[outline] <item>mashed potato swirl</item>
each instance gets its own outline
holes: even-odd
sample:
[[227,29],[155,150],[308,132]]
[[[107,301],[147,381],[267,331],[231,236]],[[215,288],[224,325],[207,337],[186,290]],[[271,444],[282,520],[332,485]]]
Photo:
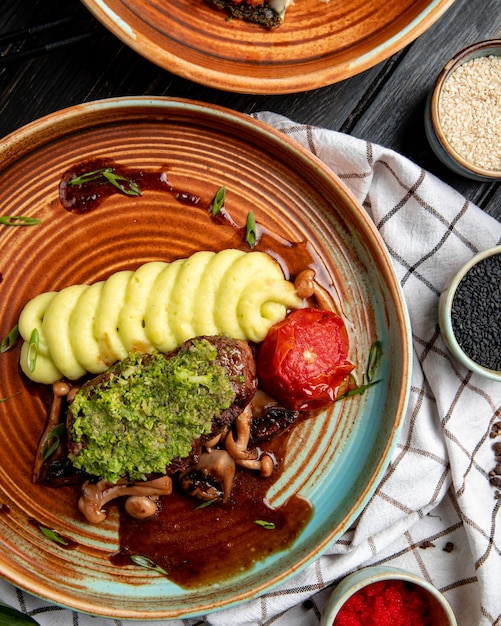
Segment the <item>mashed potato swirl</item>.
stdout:
[[[19,331],[24,341],[21,351],[21,369],[32,381],[50,384],[62,378],[76,380],[88,373],[99,374],[134,351],[150,353],[154,350],[169,352],[191,338],[203,335],[219,335],[258,342],[263,340],[271,326],[285,317],[288,310],[303,307],[303,301],[297,294],[293,284],[285,278],[280,266],[266,253],[256,251],[246,252],[228,248],[220,252],[199,251],[189,257],[171,262],[154,261],[143,264],[135,271],[122,271],[112,274],[107,280],[88,285],[73,285],[56,292],[44,292],[26,303],[19,319]],[[28,366],[29,341],[35,327],[39,333],[38,352],[34,369]]]

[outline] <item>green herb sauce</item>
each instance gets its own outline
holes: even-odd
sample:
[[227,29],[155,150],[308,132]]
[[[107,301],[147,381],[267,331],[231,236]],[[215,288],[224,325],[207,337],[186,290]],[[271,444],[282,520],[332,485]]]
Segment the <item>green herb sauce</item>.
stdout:
[[168,359],[158,352],[150,355],[133,353],[110,369],[101,384],[81,387],[70,407],[73,418],[70,426],[72,439],[83,446],[78,454],[69,455],[74,466],[113,483],[124,477],[130,480],[142,480],[152,473],[165,473],[166,468],[173,459],[190,455],[193,440],[211,431],[212,420],[231,405],[235,397],[227,371],[216,362],[217,350],[210,342],[202,339]]

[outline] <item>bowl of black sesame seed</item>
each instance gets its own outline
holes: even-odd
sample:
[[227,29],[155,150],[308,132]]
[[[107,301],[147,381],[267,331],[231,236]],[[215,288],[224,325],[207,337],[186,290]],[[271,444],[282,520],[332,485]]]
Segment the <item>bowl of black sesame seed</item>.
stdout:
[[426,134],[431,147],[439,159],[455,173],[476,180],[501,180],[501,39],[493,39],[475,43],[458,52],[444,67],[427,99],[425,115],[425,124]]
[[473,372],[497,381],[501,382],[501,245],[477,254],[456,273],[447,289],[441,294],[439,304],[439,324],[444,339],[452,355]]

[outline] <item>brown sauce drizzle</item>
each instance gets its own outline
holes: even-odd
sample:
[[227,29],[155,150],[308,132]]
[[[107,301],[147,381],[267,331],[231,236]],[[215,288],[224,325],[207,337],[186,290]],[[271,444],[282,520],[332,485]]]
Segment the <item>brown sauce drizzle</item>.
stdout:
[[[231,497],[227,503],[215,503],[199,508],[200,502],[176,489],[171,495],[163,497],[160,510],[154,517],[146,520],[134,520],[120,508],[120,549],[109,558],[114,565],[131,565],[131,555],[139,555],[148,558],[167,572],[169,580],[184,588],[195,588],[220,582],[236,576],[272,554],[286,550],[299,535],[310,519],[313,511],[311,504],[304,498],[293,496],[281,507],[271,508],[266,498],[267,491],[281,473],[282,463],[268,479],[261,478],[255,471],[237,470]],[[276,458],[283,458],[289,434],[284,434],[265,446]],[[255,521],[269,522],[275,525],[273,529],[266,529]]]
[[[150,171],[137,168],[130,168],[122,166],[110,159],[92,159],[77,164],[68,169],[63,175],[59,185],[59,199],[62,206],[71,213],[80,214],[87,213],[97,208],[110,196],[123,193],[119,188],[109,182],[105,177],[101,176],[87,182],[73,185],[71,181],[88,173],[106,169],[111,169],[114,174],[123,177],[138,186],[140,196],[142,191],[147,189],[151,190],[166,191],[174,194],[181,203],[197,204],[197,198],[188,193],[174,190],[167,178],[166,168]],[[126,188],[128,183],[122,181]]]
[[[110,196],[123,193],[118,188],[101,177],[83,184],[73,185],[69,181],[85,174],[108,168],[116,175],[121,176],[135,184],[141,193],[147,191],[155,191],[169,193],[181,204],[198,208],[216,224],[230,231],[230,239],[225,241],[224,248],[232,247],[250,249],[245,240],[247,228],[237,225],[224,205],[215,216],[210,215],[212,198],[202,198],[188,190],[175,188],[168,180],[168,165],[153,171],[127,167],[109,159],[92,159],[74,165],[63,174],[59,186],[59,200],[64,209],[75,214],[85,214],[99,207]],[[303,269],[316,263],[316,257],[310,246],[305,242],[291,242],[278,236],[257,223],[258,246],[260,250],[269,253],[281,266],[287,278],[296,274]]]

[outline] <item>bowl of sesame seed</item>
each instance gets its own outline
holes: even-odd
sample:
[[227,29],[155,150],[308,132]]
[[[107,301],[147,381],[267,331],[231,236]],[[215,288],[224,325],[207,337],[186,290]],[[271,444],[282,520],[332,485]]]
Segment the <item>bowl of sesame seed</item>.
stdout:
[[460,51],[445,65],[428,97],[425,116],[425,127],[428,140],[437,157],[455,173],[476,180],[501,180],[501,39],[493,39],[475,43]]
[[448,288],[441,294],[439,302],[439,323],[442,335],[452,355],[471,371],[501,383],[501,245],[479,252],[455,274]]

